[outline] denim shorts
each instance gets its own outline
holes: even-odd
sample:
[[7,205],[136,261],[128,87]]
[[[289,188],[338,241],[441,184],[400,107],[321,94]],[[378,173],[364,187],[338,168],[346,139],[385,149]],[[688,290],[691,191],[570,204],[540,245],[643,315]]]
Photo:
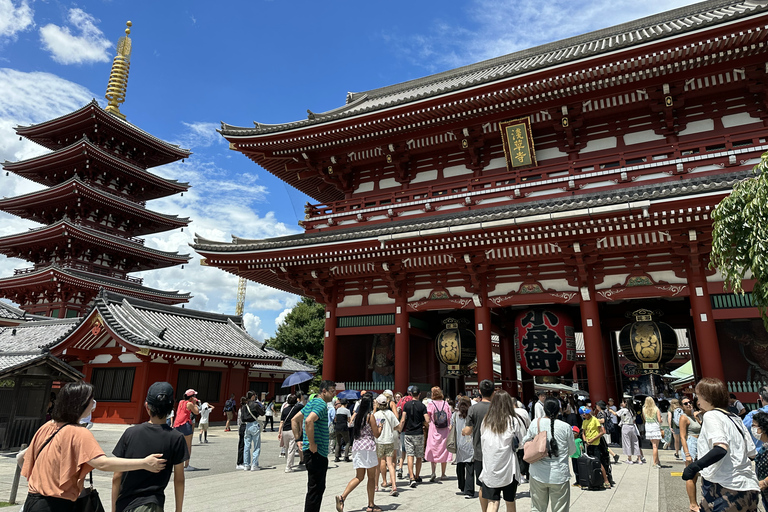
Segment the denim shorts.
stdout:
[[193,434],[193,428],[191,424],[192,423],[187,422],[175,428],[180,432],[185,436],[188,436]]

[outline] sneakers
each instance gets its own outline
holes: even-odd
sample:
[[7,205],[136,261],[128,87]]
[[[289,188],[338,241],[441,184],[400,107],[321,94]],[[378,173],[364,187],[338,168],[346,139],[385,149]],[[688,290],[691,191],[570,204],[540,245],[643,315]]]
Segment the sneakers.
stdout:
[[256,465],[257,466],[251,466],[250,469],[252,471],[260,471],[262,468],[260,466]]
[[635,462],[631,460],[628,460],[624,462],[627,464],[631,464],[629,465],[635,464]]
[[284,472],[287,473],[293,473],[294,471],[294,469],[292,468],[288,469],[285,469]]
[[403,479],[403,474],[402,470],[398,471],[397,471],[396,475],[398,479]]
[[674,454],[675,458],[679,460],[680,458],[680,454],[678,453],[676,453]]
[[643,464],[647,462],[645,457],[641,457],[641,459],[640,460],[642,464],[643,462]]
[[184,471],[196,471],[197,469],[197,468],[190,465],[184,468]]
[[437,482],[438,480],[437,476],[433,474],[430,478],[429,481],[433,483]]
[[240,465],[236,465],[236,470],[247,470],[248,468],[249,467],[242,464],[238,464]]
[[612,457],[614,457],[614,463],[618,463],[620,456],[617,454],[616,454]]
[[416,476],[418,477],[415,477],[415,481],[418,483],[422,483],[423,480],[422,479],[420,476]]
[[652,466],[653,469],[660,469],[661,467],[661,465],[659,464],[655,464],[655,462]]
[[208,439],[205,439],[204,442],[206,444],[208,444],[209,443]]
[[414,488],[416,487],[418,482],[415,480],[410,480],[409,483],[409,487]]

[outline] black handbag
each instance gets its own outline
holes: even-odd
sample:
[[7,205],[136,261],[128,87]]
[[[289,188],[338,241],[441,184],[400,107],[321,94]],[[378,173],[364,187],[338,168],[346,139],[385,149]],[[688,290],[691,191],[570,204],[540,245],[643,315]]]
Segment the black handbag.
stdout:
[[88,488],[84,488],[80,495],[76,501],[73,510],[75,512],[105,512],[105,510],[100,499],[98,491],[93,486],[92,473],[89,473],[89,482],[90,486]]

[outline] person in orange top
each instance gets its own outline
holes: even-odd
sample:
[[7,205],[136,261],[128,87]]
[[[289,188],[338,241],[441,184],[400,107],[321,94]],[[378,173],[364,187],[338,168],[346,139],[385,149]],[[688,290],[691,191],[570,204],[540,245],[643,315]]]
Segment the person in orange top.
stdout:
[[155,473],[161,471],[166,463],[161,454],[153,454],[141,459],[128,459],[106,456],[91,432],[77,423],[89,414],[93,405],[94,388],[91,384],[80,381],[66,384],[61,390],[52,411],[52,419],[38,429],[23,457],[22,475],[28,480],[29,493],[24,506],[25,512],[68,512],[73,510],[75,502],[83,489],[85,477],[95,468],[106,472],[144,470]]

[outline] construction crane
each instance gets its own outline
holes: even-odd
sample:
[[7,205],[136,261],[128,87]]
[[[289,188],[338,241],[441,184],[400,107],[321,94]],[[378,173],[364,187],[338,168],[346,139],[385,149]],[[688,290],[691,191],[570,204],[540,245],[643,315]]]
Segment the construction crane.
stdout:
[[246,292],[247,279],[241,276],[239,279],[237,293],[236,312],[235,310],[236,315],[241,316],[243,315],[244,311]]

